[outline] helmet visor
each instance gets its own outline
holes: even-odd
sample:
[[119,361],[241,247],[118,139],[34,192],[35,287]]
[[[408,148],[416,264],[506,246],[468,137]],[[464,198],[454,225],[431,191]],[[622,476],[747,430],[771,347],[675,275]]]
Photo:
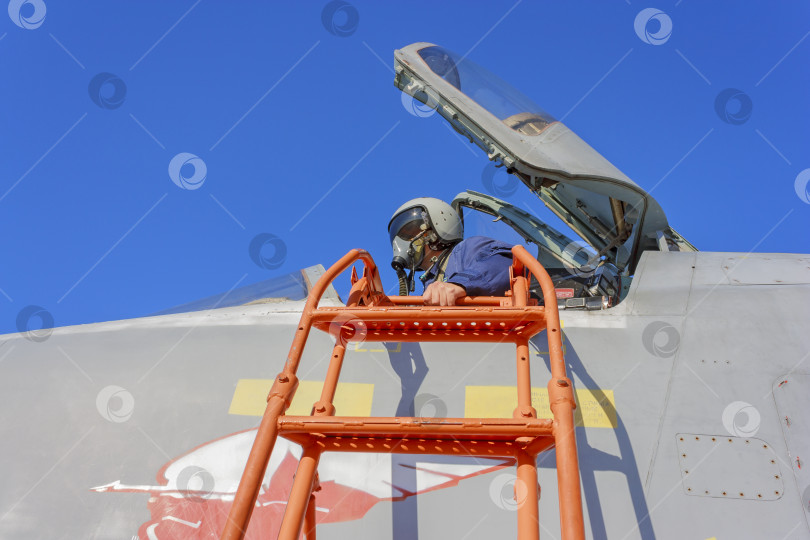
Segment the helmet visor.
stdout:
[[389,224],[388,230],[389,234],[389,240],[393,245],[394,239],[398,237],[410,243],[417,235],[423,231],[423,225],[425,225],[425,220],[423,214],[423,210],[420,206],[403,211],[393,218]]

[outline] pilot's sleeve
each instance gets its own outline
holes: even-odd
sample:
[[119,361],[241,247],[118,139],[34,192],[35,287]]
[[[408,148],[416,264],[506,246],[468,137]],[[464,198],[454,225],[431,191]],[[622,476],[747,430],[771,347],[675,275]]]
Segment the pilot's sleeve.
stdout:
[[512,263],[511,245],[487,237],[475,236],[462,241],[454,248],[449,257],[444,281],[456,284],[465,288],[467,295],[472,296],[502,296],[509,288],[509,268]]

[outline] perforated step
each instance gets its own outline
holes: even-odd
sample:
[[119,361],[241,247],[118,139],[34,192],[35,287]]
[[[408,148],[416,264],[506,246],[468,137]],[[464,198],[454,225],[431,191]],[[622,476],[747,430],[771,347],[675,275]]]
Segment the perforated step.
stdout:
[[503,339],[534,335],[546,327],[545,311],[543,307],[533,306],[522,308],[482,307],[473,309],[462,307],[381,307],[358,310],[343,308],[319,308],[312,314],[313,326],[318,329],[336,335],[341,332],[349,341],[499,341]]

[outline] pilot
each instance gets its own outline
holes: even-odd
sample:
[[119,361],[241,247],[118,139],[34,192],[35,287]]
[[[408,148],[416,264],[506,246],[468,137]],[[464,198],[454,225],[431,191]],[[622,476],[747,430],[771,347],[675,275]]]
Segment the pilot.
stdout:
[[414,289],[414,274],[417,270],[425,272],[420,278],[424,287],[423,297],[426,305],[450,306],[463,296],[501,296],[510,288],[509,269],[512,263],[511,245],[488,237],[478,236],[463,239],[463,223],[458,213],[447,202],[434,198],[419,198],[408,201],[398,208],[389,222],[388,230],[393,252],[392,266],[397,273],[400,283],[400,295],[406,295]]

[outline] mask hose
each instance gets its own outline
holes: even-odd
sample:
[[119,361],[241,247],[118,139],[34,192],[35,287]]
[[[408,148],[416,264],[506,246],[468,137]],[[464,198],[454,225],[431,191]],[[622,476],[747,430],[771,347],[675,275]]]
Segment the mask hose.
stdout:
[[399,296],[408,296],[409,294],[408,280],[404,269],[400,267],[395,268],[399,282]]

